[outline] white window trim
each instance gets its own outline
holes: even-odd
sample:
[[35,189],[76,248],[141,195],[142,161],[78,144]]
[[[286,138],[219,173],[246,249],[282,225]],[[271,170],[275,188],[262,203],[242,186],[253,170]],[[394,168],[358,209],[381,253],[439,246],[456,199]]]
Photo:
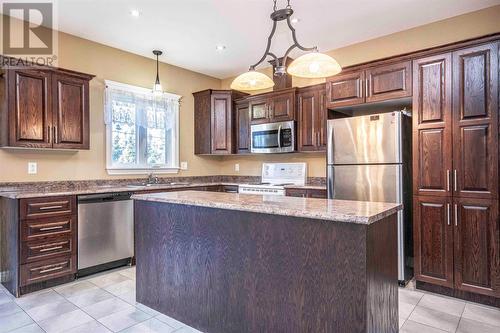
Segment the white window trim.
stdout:
[[[110,150],[112,149],[111,144],[111,126],[105,124],[106,148],[105,154],[106,156],[106,170],[109,175],[131,175],[136,174],[141,175],[145,175],[153,173],[158,174],[177,174],[180,169],[179,162],[180,158],[179,154],[180,140],[179,142],[180,136],[179,129],[180,131],[179,119],[180,107],[175,115],[176,125],[176,130],[175,139],[177,143],[174,148],[176,150],[173,152],[174,160],[174,167],[167,168],[161,167],[154,167],[149,168],[135,167],[126,168],[122,167],[117,167],[112,165]],[[121,89],[144,94],[151,93],[151,89],[131,85],[109,80],[105,80],[105,89],[108,87]],[[180,101],[183,96],[172,93],[164,92],[165,97]],[[105,102],[103,107],[106,107]]]

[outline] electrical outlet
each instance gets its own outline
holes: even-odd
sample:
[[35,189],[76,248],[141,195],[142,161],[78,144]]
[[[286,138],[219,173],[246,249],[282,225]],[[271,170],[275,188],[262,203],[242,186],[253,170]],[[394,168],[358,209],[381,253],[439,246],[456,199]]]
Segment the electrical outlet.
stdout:
[[28,174],[37,174],[37,163],[35,162],[28,162]]
[[180,169],[183,170],[188,170],[188,162],[186,161],[182,161],[181,164]]
[[237,162],[234,166],[234,170],[235,172],[239,172],[240,170],[240,166]]

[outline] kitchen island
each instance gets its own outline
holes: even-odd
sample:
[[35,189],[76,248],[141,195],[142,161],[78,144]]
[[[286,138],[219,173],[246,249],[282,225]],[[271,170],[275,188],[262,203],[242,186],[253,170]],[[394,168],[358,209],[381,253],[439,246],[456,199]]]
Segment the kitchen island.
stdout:
[[181,192],[134,195],[137,272],[137,301],[202,331],[209,333],[240,332],[398,332],[397,224],[396,218],[400,205],[394,204],[350,201],[187,191]]

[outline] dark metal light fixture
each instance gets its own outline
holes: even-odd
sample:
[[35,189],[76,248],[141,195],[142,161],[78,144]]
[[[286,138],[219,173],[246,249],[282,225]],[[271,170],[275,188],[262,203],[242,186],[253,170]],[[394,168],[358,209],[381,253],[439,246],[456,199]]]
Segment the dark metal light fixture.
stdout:
[[[260,60],[249,68],[249,71],[238,76],[231,84],[231,89],[242,90],[258,90],[270,88],[274,85],[273,81],[265,75],[254,70],[259,65],[269,56],[273,57],[276,65],[274,75],[280,76],[288,72],[290,75],[307,78],[322,78],[334,75],[341,71],[341,67],[335,59],[325,54],[319,53],[317,47],[304,47],[297,41],[295,29],[292,25],[291,18],[294,12],[290,4],[290,0],[287,0],[287,6],[282,9],[277,9],[277,0],[274,0],[273,12],[270,16],[273,21],[273,26],[270,34],[268,38],[266,50]],[[291,31],[294,44],[289,47],[280,61],[277,56],[270,51],[272,41],[278,22],[286,20],[288,26]],[[303,55],[292,62],[287,69],[284,62],[287,57],[290,53],[295,48],[308,52],[307,54]]]
[[153,92],[157,94],[159,94],[163,93],[162,87],[160,83],[159,74],[159,56],[162,55],[163,52],[159,50],[152,50],[153,53],[156,57],[156,78],[155,83],[153,88]]

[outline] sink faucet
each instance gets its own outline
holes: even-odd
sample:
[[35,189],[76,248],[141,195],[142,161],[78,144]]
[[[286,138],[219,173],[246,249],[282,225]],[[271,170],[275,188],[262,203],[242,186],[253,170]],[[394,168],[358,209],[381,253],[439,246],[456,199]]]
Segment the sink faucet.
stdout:
[[150,173],[148,176],[148,178],[147,183],[150,184],[157,184],[159,183],[159,179],[158,176],[154,175],[154,173]]

